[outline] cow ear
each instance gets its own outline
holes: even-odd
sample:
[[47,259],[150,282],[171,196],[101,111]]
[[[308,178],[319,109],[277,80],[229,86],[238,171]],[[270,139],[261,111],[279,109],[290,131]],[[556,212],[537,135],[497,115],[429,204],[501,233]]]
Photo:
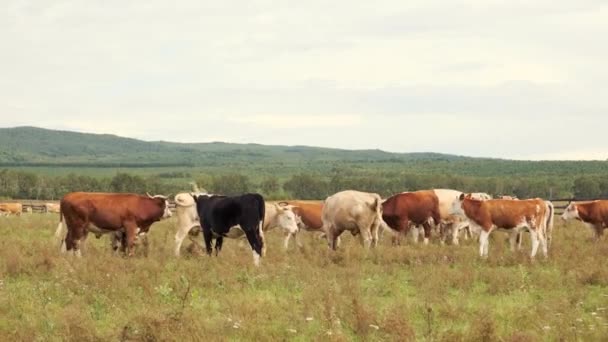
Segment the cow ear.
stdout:
[[459,200],[462,201],[464,200],[465,196],[465,194],[463,193],[459,196]]

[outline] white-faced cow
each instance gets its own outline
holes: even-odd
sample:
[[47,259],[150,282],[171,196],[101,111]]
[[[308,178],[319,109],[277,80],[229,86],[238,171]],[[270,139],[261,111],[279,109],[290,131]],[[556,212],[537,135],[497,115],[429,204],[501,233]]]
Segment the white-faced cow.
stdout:
[[[296,200],[292,201],[288,201],[280,202],[280,204],[291,205],[296,216],[298,229],[311,232],[320,232],[324,237],[322,216],[323,202],[319,201],[301,201]],[[301,245],[298,239],[298,231],[288,234],[287,234],[284,241],[284,249],[288,248],[290,238],[293,237],[296,243],[296,245],[301,246]]]
[[259,266],[264,246],[264,240],[262,227],[265,215],[265,202],[263,197],[258,194],[246,194],[238,196],[198,195],[192,195],[196,203],[198,216],[201,224],[207,254],[211,256],[212,250],[212,239],[216,238],[215,248],[217,256],[222,247],[223,238],[237,238],[245,235],[252,249],[253,253],[254,265]]
[[608,200],[594,200],[596,201],[572,202],[571,201],[560,217],[564,220],[574,219],[579,220],[585,224],[594,231],[595,240],[598,240],[603,234],[603,230],[608,227]]
[[531,232],[532,246],[531,257],[535,257],[540,243],[543,254],[547,256],[546,230],[547,222],[551,219],[548,206],[542,199],[518,200],[488,200],[482,201],[471,198],[470,195],[461,194],[453,206],[452,213],[463,216],[467,218],[472,226],[480,230],[480,255],[485,258],[488,254],[489,234],[494,230],[505,230],[510,232],[511,249],[514,249],[516,239],[520,231],[527,229]]
[[367,248],[376,246],[378,239],[378,229],[383,224],[382,217],[382,199],[378,194],[348,190],[334,194],[326,199],[322,211],[323,229],[326,233],[330,248],[334,250],[337,248],[337,239],[343,232],[348,230],[354,235],[359,235],[361,244]]
[[86,238],[89,231],[99,236],[108,233],[126,233],[122,239],[123,249],[127,247],[129,256],[133,255],[133,247],[138,234],[147,234],[151,225],[160,220],[172,216],[166,196],[157,196],[117,193],[103,193],[73,192],[64,196],[60,203],[60,221],[54,236],[62,241],[62,247],[69,251],[73,251],[75,255],[81,256],[80,247]]
[[[175,196],[177,223],[176,222],[177,231],[175,237],[175,248],[174,253],[179,258],[182,242],[189,233],[192,238],[198,235],[201,230],[200,221],[193,196],[189,193],[181,193]],[[264,233],[275,228],[283,230],[288,236],[295,233],[298,229],[296,216],[293,211],[294,208],[290,205],[282,205],[275,203],[265,202],[265,211],[264,224],[262,228]],[[263,241],[264,248],[261,255],[265,256],[266,246],[265,241]],[[245,239],[244,231],[241,236]],[[203,193],[198,193],[197,195],[203,195]]]

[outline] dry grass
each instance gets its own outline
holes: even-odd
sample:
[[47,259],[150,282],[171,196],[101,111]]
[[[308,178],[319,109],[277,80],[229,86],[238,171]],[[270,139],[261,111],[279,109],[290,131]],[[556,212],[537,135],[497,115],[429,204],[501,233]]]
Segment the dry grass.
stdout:
[[172,256],[174,221],[163,222],[152,227],[150,257],[139,255],[130,259],[112,255],[107,236],[99,240],[90,235],[82,260],[60,254],[51,242],[58,215],[30,214],[20,217],[0,218],[0,331],[0,340],[62,340],[85,341],[108,340],[138,341],[207,340],[342,340],[503,341],[573,340],[590,341],[608,339],[608,238],[597,244],[590,241],[591,233],[578,223],[557,224],[549,260],[529,261],[528,250],[513,254],[508,251],[505,234],[496,231],[491,239],[489,259],[481,261],[477,256],[477,243],[466,241],[462,246],[418,245],[390,246],[386,240],[375,250],[363,251],[354,239],[345,235],[341,251],[331,253],[322,241],[304,234],[305,246],[298,250],[282,251],[280,233],[269,233],[269,252],[259,270],[252,266],[251,252],[234,241],[227,241],[219,258],[192,255],[177,259]]

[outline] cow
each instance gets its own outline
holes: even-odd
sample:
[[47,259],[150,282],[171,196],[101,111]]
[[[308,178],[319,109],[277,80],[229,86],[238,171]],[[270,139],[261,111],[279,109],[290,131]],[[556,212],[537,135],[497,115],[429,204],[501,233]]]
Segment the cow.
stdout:
[[[99,236],[108,233],[125,232],[124,237],[120,237],[125,253],[128,252],[128,256],[132,256],[134,244],[138,235],[144,235],[145,240],[151,225],[158,221],[172,216],[167,198],[160,195],[152,196],[148,194],[144,196],[136,194],[120,193],[105,193],[73,192],[65,195],[60,202],[60,220],[54,237],[61,239],[63,248],[68,251],[73,251],[75,255],[81,256],[80,246],[85,240],[89,231]],[[118,239],[120,235],[113,234],[113,239]]]
[[7,216],[11,215],[15,215],[19,216],[22,214],[23,208],[22,204],[20,203],[0,203],[0,213],[1,213]]
[[[278,204],[291,205],[296,216],[298,229],[312,232],[321,232],[324,237],[322,216],[323,202],[319,201],[294,201],[283,201]],[[297,246],[301,245],[298,239],[298,231],[286,235],[284,242],[284,249],[288,248],[290,238],[293,237]]]
[[45,202],[44,207],[45,212],[50,213],[59,213],[60,211],[60,207],[59,203],[46,203]]
[[596,200],[594,201],[574,202],[570,202],[560,217],[564,220],[575,219],[582,222],[594,231],[594,236],[596,241],[600,239],[603,234],[603,230],[608,226],[608,200]]
[[405,192],[394,195],[382,202],[382,220],[392,229],[399,234],[406,235],[412,226],[422,226],[424,229],[424,241],[427,245],[429,240],[432,224],[438,225],[441,221],[441,216],[439,206],[439,199],[433,190],[421,190],[423,191]]
[[383,223],[382,218],[382,200],[379,194],[362,192],[351,190],[346,190],[330,196],[325,200],[322,212],[323,229],[327,236],[329,247],[335,251],[337,247],[337,239],[344,231],[348,230],[354,235],[359,235],[360,241],[365,248],[374,247],[377,245],[378,237],[378,231]]
[[[385,201],[383,205],[383,216],[386,223],[396,232],[394,242],[398,241],[401,234],[405,235],[411,229],[414,242],[417,242],[420,229],[422,226],[425,235],[424,243],[428,244],[430,236],[430,231],[433,226],[438,226],[442,244],[451,234],[453,244],[459,245],[458,235],[461,230],[468,228],[469,225],[467,220],[450,213],[453,202],[462,192],[456,190],[446,189],[435,189],[431,190],[424,190],[413,192],[404,192],[393,196]],[[492,199],[490,195],[483,193],[473,193],[472,197],[482,200]]]
[[259,267],[264,245],[263,229],[265,213],[265,203],[264,198],[259,194],[251,193],[235,196],[223,196],[206,194],[202,195],[192,195],[196,204],[197,212],[205,243],[206,251],[208,255],[212,255],[212,239],[216,238],[215,251],[217,256],[222,247],[224,237],[231,238],[237,238],[245,235],[252,249],[254,265]]
[[547,222],[551,219],[547,204],[542,199],[516,200],[477,200],[466,194],[461,194],[456,201],[453,202],[452,213],[458,215],[465,217],[469,220],[471,226],[480,229],[480,256],[487,257],[488,253],[489,235],[494,229],[510,231],[511,250],[514,250],[515,241],[520,231],[527,229],[531,232],[532,246],[531,257],[534,258],[540,245],[542,251],[545,257],[547,256],[546,230]]
[[[176,257],[180,257],[180,251],[183,241],[188,234],[192,236],[197,236],[201,230],[199,217],[196,208],[196,203],[191,193],[180,193],[175,196],[177,223],[176,222],[177,231],[175,237],[175,248],[174,253]],[[262,230],[266,232],[274,228],[278,228],[284,230],[288,236],[295,233],[298,229],[296,217],[292,206],[265,202],[265,212],[264,223]],[[261,255],[265,255],[266,248],[264,242],[264,248]],[[203,195],[203,193],[198,193],[197,195]]]

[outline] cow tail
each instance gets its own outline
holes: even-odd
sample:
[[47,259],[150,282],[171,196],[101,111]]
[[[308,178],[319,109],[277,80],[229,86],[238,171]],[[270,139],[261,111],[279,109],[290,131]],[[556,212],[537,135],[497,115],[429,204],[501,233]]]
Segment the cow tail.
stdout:
[[262,240],[261,236],[264,225],[265,217],[265,203],[264,199],[260,196],[260,202],[258,206],[259,208],[260,221],[259,225],[259,229],[257,233],[258,240],[261,244],[261,248],[263,248],[264,241]]
[[546,234],[545,234],[547,241],[549,245],[551,242],[553,226],[554,226],[554,208],[553,204],[549,201],[546,201],[547,211],[547,215],[545,223],[546,230],[545,228]]
[[54,238],[57,244],[61,246],[65,243],[65,239],[67,232],[67,228],[65,220],[63,213],[63,206],[60,205],[59,216],[60,219],[54,235]]

